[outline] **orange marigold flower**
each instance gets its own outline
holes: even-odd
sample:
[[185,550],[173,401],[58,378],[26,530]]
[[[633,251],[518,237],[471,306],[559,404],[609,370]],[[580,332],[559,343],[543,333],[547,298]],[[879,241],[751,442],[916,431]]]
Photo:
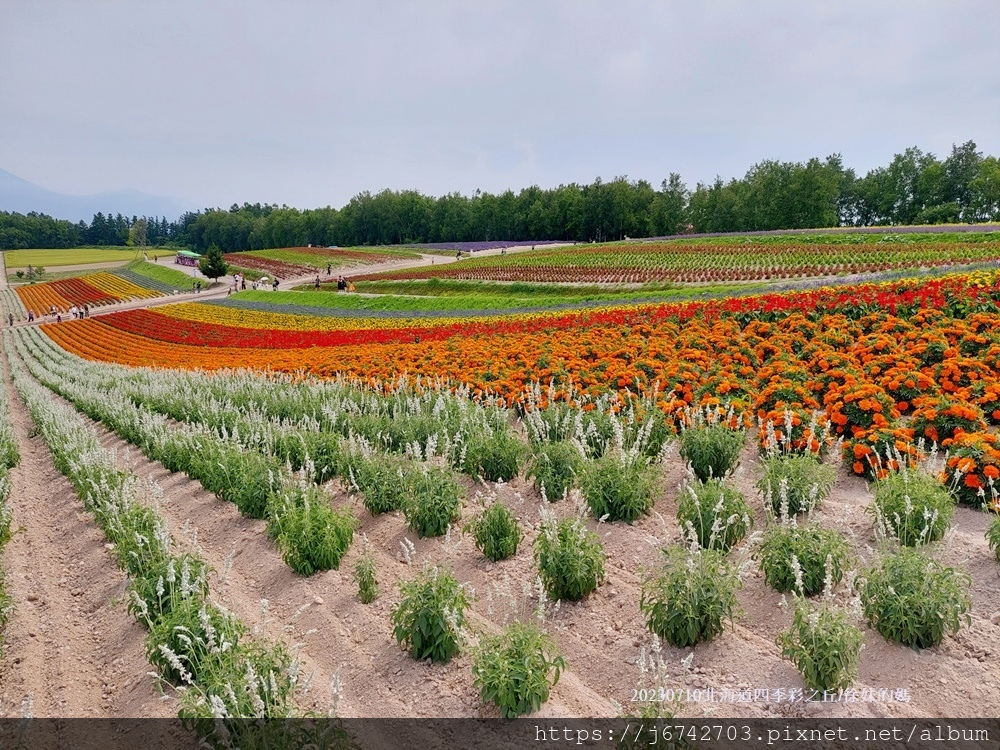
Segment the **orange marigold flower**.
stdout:
[[967,474],[964,480],[964,484],[968,487],[974,489],[980,489],[983,485],[977,474]]
[[1000,476],[1000,469],[993,465],[988,465],[983,468],[983,474],[988,478],[993,480],[997,480]]
[[969,473],[974,469],[976,465],[975,461],[967,457],[960,460],[957,467],[958,471],[965,473]]

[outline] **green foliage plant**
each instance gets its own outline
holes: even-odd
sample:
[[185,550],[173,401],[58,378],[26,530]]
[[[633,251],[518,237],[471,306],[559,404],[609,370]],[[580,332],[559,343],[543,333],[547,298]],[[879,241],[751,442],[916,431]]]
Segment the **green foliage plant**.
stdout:
[[[224,723],[225,730],[214,747],[223,748],[240,747],[245,748],[288,747],[284,744],[268,745],[261,739],[272,735],[271,728],[287,724],[283,721],[253,722],[245,719],[289,719],[294,709],[293,697],[297,682],[292,656],[284,645],[262,643],[246,640],[239,647],[220,651],[204,661],[199,672],[200,678],[196,684],[186,686],[180,701],[179,717],[208,739],[212,739],[215,731]],[[217,723],[218,714],[223,713],[232,720]],[[243,743],[235,744],[236,737],[242,737]],[[309,722],[298,721],[288,723],[305,724]],[[295,747],[309,746],[304,743]]]
[[887,639],[919,650],[939,644],[947,633],[958,632],[963,622],[971,625],[971,578],[965,573],[950,567],[945,567],[927,555],[922,548],[902,547],[862,571],[855,583],[861,602],[863,611],[870,625]]
[[737,591],[743,586],[739,572],[726,558],[725,553],[717,549],[697,548],[690,550],[678,545],[673,545],[663,549],[663,561],[660,567],[645,577],[640,598],[640,609],[644,615],[649,630],[672,645],[681,648],[694,645],[722,633],[724,619],[732,619],[737,603]]
[[359,600],[363,603],[368,604],[375,600],[379,593],[379,587],[377,581],[377,569],[374,557],[371,551],[367,551],[356,561],[353,573],[353,578],[359,589]]
[[458,520],[460,514],[461,496],[461,489],[452,472],[443,467],[434,467],[415,472],[411,480],[409,494],[403,508],[404,514],[411,530],[415,531],[420,538],[440,536],[445,534],[452,523]]
[[274,535],[277,546],[286,564],[301,575],[309,576],[320,570],[338,569],[342,558],[352,543],[357,521],[349,507],[337,510],[330,506],[328,497],[315,487],[306,488],[300,503],[289,500],[273,508],[269,527]]
[[460,650],[461,630],[465,622],[464,613],[470,602],[468,594],[451,573],[435,567],[425,570],[412,580],[400,582],[402,598],[392,613],[393,634],[399,644],[407,648],[414,659],[420,661],[427,659],[437,662],[446,663]]
[[580,475],[580,486],[582,494],[596,519],[616,521],[622,520],[629,524],[650,511],[654,504],[658,472],[656,466],[650,464],[648,458],[637,453],[612,450],[600,458],[585,460]]
[[577,601],[594,591],[604,578],[605,554],[598,534],[588,530],[580,518],[567,517],[557,522],[551,514],[543,511],[541,528],[534,544],[535,559],[544,588],[551,599]]
[[829,495],[835,482],[836,472],[834,468],[823,464],[812,454],[778,454],[763,459],[764,472],[757,484],[758,488],[768,505],[776,516],[791,516],[803,512],[810,512],[821,504]]
[[826,529],[815,523],[803,526],[798,526],[792,518],[781,523],[773,524],[764,532],[757,553],[766,584],[780,592],[798,591],[805,596],[812,596],[841,581],[852,559],[847,540],[835,529]]
[[683,430],[679,439],[681,457],[689,464],[696,477],[703,482],[713,478],[723,478],[736,467],[745,441],[745,433],[741,430],[735,430],[724,424],[709,424]]
[[1000,562],[1000,513],[994,519],[988,528],[986,534],[986,538],[990,548],[994,553],[999,564]]
[[191,598],[180,603],[159,619],[152,622],[146,640],[146,650],[150,663],[157,667],[163,677],[176,684],[185,685],[201,682],[203,667],[211,670],[211,663],[223,654],[238,647],[241,638],[245,633],[245,626],[235,617],[198,598]]
[[538,711],[549,696],[551,688],[556,684],[566,665],[553,640],[534,623],[515,622],[506,626],[500,633],[484,636],[473,654],[473,674],[484,703],[492,703],[499,707],[503,718],[513,718]]
[[488,506],[467,528],[473,535],[476,547],[491,561],[495,562],[514,556],[523,536],[523,532],[515,516],[506,506],[497,501]]
[[776,643],[782,650],[782,656],[792,661],[802,675],[807,687],[813,690],[834,692],[848,687],[857,679],[859,662],[864,639],[862,630],[850,622],[847,612],[835,607],[812,603],[796,597],[791,627],[777,636]]
[[575,441],[563,440],[551,443],[541,443],[536,446],[526,472],[526,478],[533,479],[535,488],[551,503],[565,498],[576,483],[583,465],[584,457],[579,445]]
[[133,616],[147,623],[165,616],[176,606],[187,600],[204,600],[208,594],[208,566],[199,558],[189,553],[178,557],[172,556],[161,558],[153,562],[131,580],[128,610]]
[[527,445],[523,442],[509,429],[495,431],[491,434],[484,431],[476,431],[465,440],[458,454],[461,458],[459,468],[466,474],[489,481],[508,481],[518,475],[527,453]]
[[741,492],[720,479],[710,479],[704,482],[690,482],[684,488],[679,499],[677,517],[682,527],[688,535],[693,531],[702,547],[727,551],[745,538],[752,523],[751,510]]
[[893,472],[875,483],[875,500],[865,511],[875,518],[877,529],[884,535],[897,538],[902,545],[913,546],[928,543],[940,539],[950,526],[954,513],[954,502],[946,487],[927,474],[903,467],[899,472]]
[[402,509],[406,501],[414,475],[412,463],[402,459],[379,455],[354,457],[349,463],[347,474],[349,485],[361,493],[363,503],[368,511],[374,516],[384,513]]

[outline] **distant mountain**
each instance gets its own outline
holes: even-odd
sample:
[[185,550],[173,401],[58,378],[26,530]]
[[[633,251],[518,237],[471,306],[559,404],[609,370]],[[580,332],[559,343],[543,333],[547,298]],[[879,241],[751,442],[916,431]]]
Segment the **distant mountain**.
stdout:
[[75,222],[83,220],[89,223],[97,212],[116,214],[120,213],[126,216],[163,216],[174,220],[187,210],[195,210],[195,206],[179,199],[152,195],[129,189],[83,196],[60,193],[48,190],[4,170],[0,168],[0,211],[16,212],[26,214],[32,211]]

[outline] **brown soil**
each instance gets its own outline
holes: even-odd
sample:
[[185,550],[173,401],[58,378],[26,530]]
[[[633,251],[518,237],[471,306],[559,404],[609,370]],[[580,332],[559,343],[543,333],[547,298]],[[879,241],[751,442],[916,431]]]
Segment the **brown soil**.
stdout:
[[[535,577],[531,554],[542,502],[531,486],[520,479],[499,488],[499,496],[525,524],[528,534],[515,558],[495,564],[486,561],[466,536],[418,540],[398,512],[374,518],[336,482],[329,486],[336,505],[351,505],[362,526],[340,569],[306,578],[296,575],[285,565],[264,533],[264,522],[241,518],[234,506],[219,500],[186,477],[170,473],[98,426],[105,447],[117,449],[123,461],[141,477],[151,476],[165,491],[158,508],[182,547],[196,549],[216,570],[210,584],[215,598],[263,633],[297,648],[313,685],[300,704],[325,712],[331,707],[330,682],[338,673],[344,686],[337,713],[345,717],[485,717],[498,715],[496,709],[481,705],[473,683],[467,650],[447,665],[414,662],[393,640],[390,612],[398,600],[397,581],[413,576],[424,563],[445,564],[475,590],[471,632],[498,628],[512,610],[535,608],[538,600],[522,593]],[[973,577],[973,624],[939,646],[919,653],[888,643],[868,628],[857,689],[907,689],[909,701],[875,700],[844,703],[686,701],[678,706],[681,716],[782,717],[813,716],[857,717],[990,716],[1000,713],[1000,669],[996,644],[1000,631],[1000,576],[983,537],[990,516],[959,508],[952,532],[934,551],[947,564],[964,566]],[[685,474],[677,455],[665,461],[661,495],[652,514],[633,525],[589,523],[601,536],[608,556],[606,582],[583,602],[550,608],[547,626],[570,665],[538,716],[612,717],[618,714],[612,700],[629,709],[638,678],[638,651],[651,643],[639,609],[641,570],[656,563],[656,544],[677,540],[676,497]],[[692,649],[665,648],[671,687],[695,690],[782,689],[803,688],[802,679],[773,642],[791,618],[757,572],[750,572],[739,598],[743,611],[721,637]],[[864,561],[872,558],[876,543],[869,518],[862,511],[872,498],[865,484],[841,467],[833,494],[816,516],[822,524],[840,529],[852,539]],[[382,594],[373,604],[361,605],[350,572],[364,547],[365,537],[376,555]],[[735,481],[753,505],[759,529],[764,516],[762,501],[755,489],[756,451],[749,446]],[[463,517],[471,518],[481,499],[496,490],[466,481],[469,498]],[[417,549],[412,566],[403,562],[402,543],[408,538]],[[574,511],[572,501],[548,506],[560,516]],[[846,605],[850,592],[842,584],[836,597]],[[746,544],[732,554],[747,555]]]
[[106,538],[83,507],[72,486],[56,468],[41,437],[28,437],[34,424],[7,377],[3,397],[9,399],[11,417],[21,450],[21,463],[10,472],[14,534],[1,559],[8,589],[16,607],[7,625],[0,674],[0,717],[176,717],[176,700],[164,698],[150,672],[143,645],[146,630],[127,613],[124,602],[127,581],[105,547]]

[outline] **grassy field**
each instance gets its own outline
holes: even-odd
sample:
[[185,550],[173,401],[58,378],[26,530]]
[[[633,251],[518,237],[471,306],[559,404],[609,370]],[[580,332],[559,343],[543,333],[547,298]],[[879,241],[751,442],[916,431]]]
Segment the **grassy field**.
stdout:
[[192,277],[170,266],[140,261],[129,265],[129,269],[142,276],[170,285],[178,289],[189,289],[192,282]]
[[[115,262],[127,263],[141,257],[135,248],[121,247],[101,247],[95,248],[48,249],[9,250],[4,252],[4,261],[7,269],[25,268],[30,265],[48,268],[60,266]],[[172,258],[175,254],[176,250],[157,249],[146,251],[151,260],[155,254],[162,262],[167,258]]]

